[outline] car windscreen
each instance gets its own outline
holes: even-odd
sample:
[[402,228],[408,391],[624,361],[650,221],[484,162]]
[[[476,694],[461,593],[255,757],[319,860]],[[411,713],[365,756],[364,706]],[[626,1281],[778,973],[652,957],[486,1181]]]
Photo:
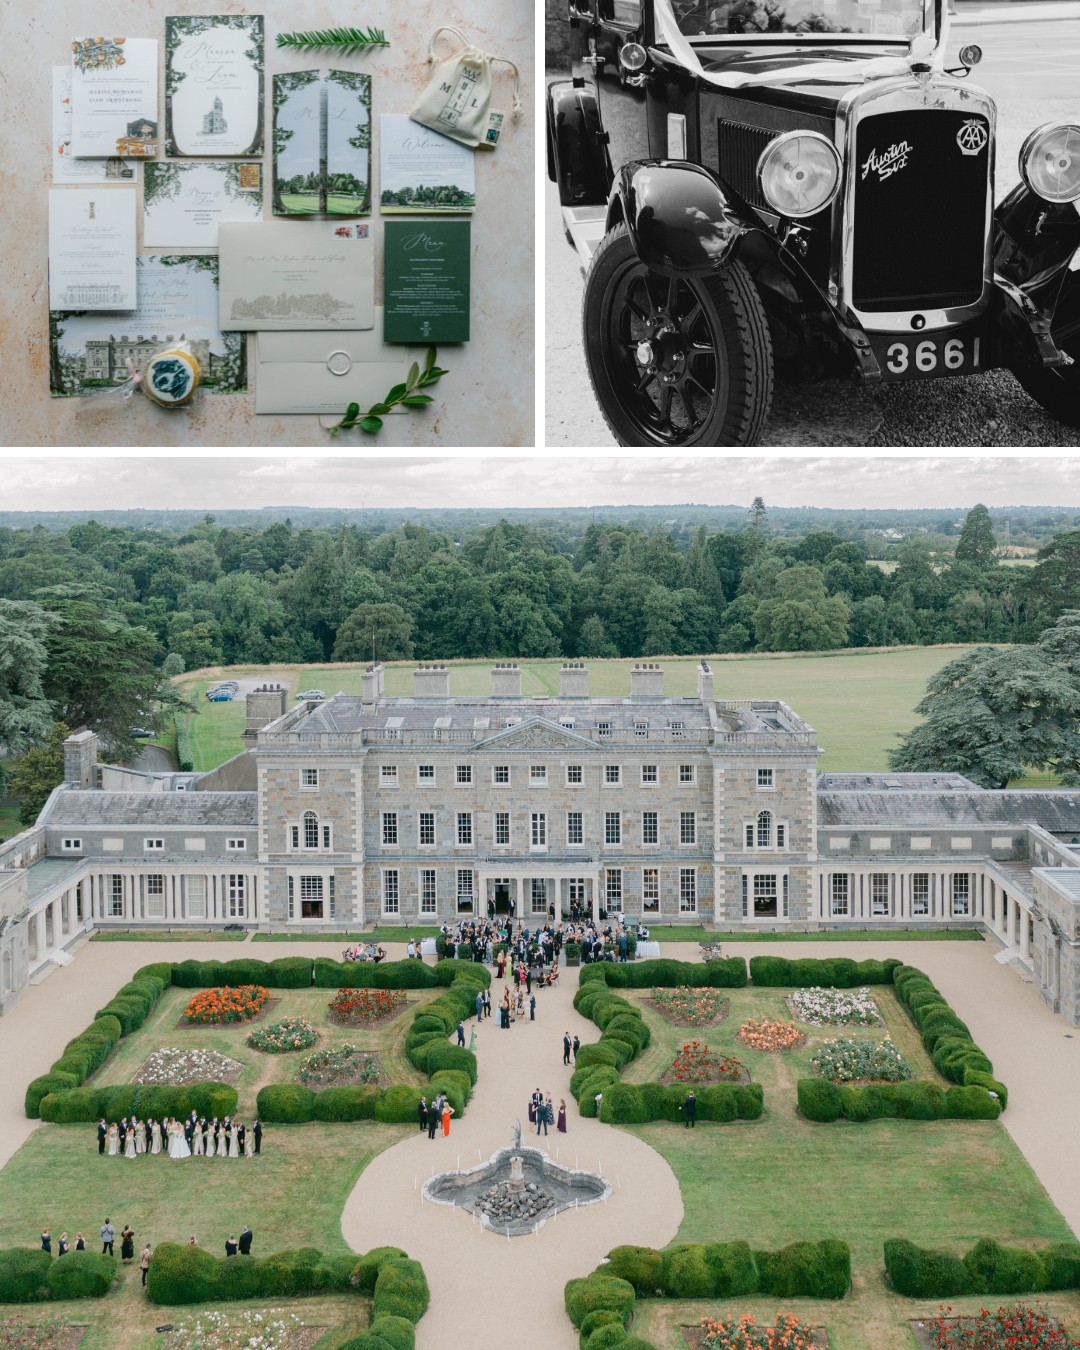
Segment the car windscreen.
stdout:
[[687,37],[759,34],[845,34],[909,39],[931,27],[933,20],[933,0],[669,0],[671,11],[681,32]]

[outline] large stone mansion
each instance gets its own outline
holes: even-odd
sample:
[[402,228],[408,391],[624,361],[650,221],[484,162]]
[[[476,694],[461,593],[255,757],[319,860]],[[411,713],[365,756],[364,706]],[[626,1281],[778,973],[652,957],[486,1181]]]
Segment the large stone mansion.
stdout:
[[816,732],[782,702],[718,700],[710,666],[700,663],[697,697],[665,697],[660,666],[636,666],[628,697],[590,696],[584,664],[563,665],[558,696],[524,698],[518,666],[495,665],[490,697],[451,697],[448,668],[420,665],[411,697],[387,697],[380,664],[364,672],[362,694],[287,707],[285,690],[268,686],[247,695],[246,751],[208,774],[144,774],[99,763],[94,733],[76,732],[65,745],[65,782],[52,793],[35,826],[0,847],[0,1012],[10,1006],[30,977],[93,927],[338,929],[507,913],[533,923],[581,908],[597,916],[753,930],[972,926],[987,929],[1030,974],[1050,1006],[1080,1024],[1080,793],[1061,790],[986,791],[955,774],[819,774]]

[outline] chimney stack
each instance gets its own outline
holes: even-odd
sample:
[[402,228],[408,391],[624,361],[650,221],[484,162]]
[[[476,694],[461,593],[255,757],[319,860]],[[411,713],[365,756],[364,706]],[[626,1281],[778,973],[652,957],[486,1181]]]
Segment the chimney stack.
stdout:
[[287,691],[283,686],[274,684],[261,686],[246,695],[245,703],[246,717],[246,724],[242,739],[248,748],[256,744],[259,730],[284,715],[287,707]]
[[663,671],[660,665],[655,663],[641,663],[635,665],[631,672],[631,699],[652,699],[663,698]]
[[84,728],[77,731],[64,740],[64,779],[66,783],[74,784],[82,789],[97,788],[98,736],[92,731]]
[[375,705],[383,693],[384,669],[381,663],[373,663],[366,668],[362,675],[362,702],[366,705]]
[[559,676],[559,693],[561,698],[588,698],[588,670],[583,660],[575,662],[565,662],[560,669]]
[[522,695],[522,680],[521,671],[516,663],[496,663],[491,670],[492,682],[492,698],[520,699]]
[[429,699],[448,698],[450,693],[449,680],[449,670],[444,666],[419,664],[414,671],[414,697]]
[[712,703],[714,699],[714,675],[708,663],[702,659],[698,667],[697,676],[697,688],[698,696],[702,703],[706,705]]

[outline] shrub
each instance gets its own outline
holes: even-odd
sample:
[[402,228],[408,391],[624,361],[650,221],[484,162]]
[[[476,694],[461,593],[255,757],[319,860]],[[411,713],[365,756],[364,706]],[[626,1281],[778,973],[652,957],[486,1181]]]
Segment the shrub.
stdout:
[[78,1078],[71,1074],[60,1072],[52,1072],[34,1079],[28,1084],[24,1098],[24,1110],[27,1117],[33,1119],[40,1118],[40,1105],[44,1098],[50,1094],[59,1094],[79,1086]]
[[599,1309],[609,1309],[619,1314],[624,1322],[632,1309],[635,1301],[634,1287],[625,1280],[594,1272],[587,1277],[569,1281],[565,1287],[564,1300],[567,1313],[574,1326],[580,1328],[585,1317],[590,1313]]
[[713,1281],[713,1296],[720,1298],[740,1297],[754,1293],[759,1288],[760,1276],[754,1255],[748,1243],[743,1240],[708,1245],[704,1248],[705,1258],[711,1269]]
[[257,1098],[258,1115],[264,1123],[300,1123],[313,1120],[316,1094],[307,1088],[297,1084],[271,1084],[260,1089]]
[[1046,1282],[1044,1288],[1052,1290],[1063,1290],[1080,1288],[1080,1244],[1074,1243],[1062,1243],[1039,1249],[1038,1256],[1044,1269]]
[[586,1350],[591,1334],[602,1326],[613,1325],[623,1327],[623,1316],[617,1310],[601,1308],[587,1314],[582,1322],[579,1335],[579,1344],[580,1350]]
[[469,1078],[471,1084],[475,1085],[477,1077],[477,1062],[475,1054],[462,1047],[443,1042],[439,1043],[433,1042],[426,1047],[425,1058],[425,1068],[430,1075],[442,1070],[455,1070],[465,1073]]
[[273,988],[306,988],[312,986],[313,974],[313,961],[306,957],[288,957],[275,959],[265,965],[265,970],[259,981]]
[[395,1247],[377,1247],[364,1254],[354,1266],[350,1276],[350,1283],[361,1295],[369,1297],[373,1295],[380,1266],[387,1260],[407,1257],[407,1253]]
[[604,1065],[586,1064],[574,1070],[570,1080],[569,1089],[571,1095],[576,1099],[585,1093],[593,1094],[597,1091],[602,1091],[611,1084],[619,1082],[619,1075],[614,1066]]
[[335,989],[353,987],[420,989],[433,988],[443,982],[437,978],[434,970],[419,961],[407,959],[395,962],[341,962],[321,957],[315,959],[313,966],[315,987]]
[[367,1334],[377,1339],[392,1350],[415,1350],[415,1326],[408,1318],[392,1315],[384,1315],[373,1320]]
[[173,982],[173,963],[163,961],[149,964],[138,969],[131,978],[136,982],[145,978],[157,979],[161,984],[163,990],[171,986]]
[[576,1058],[576,1067],[579,1069],[586,1066],[606,1066],[614,1068],[618,1068],[618,1058],[614,1051],[598,1043],[581,1045]]
[[809,1120],[819,1122],[834,1122],[841,1116],[840,1091],[837,1085],[823,1079],[800,1079],[797,1084],[797,1102],[800,1113]]
[[155,1251],[149,1274],[148,1295],[151,1302],[162,1304],[183,1304],[251,1298],[306,1295],[322,1291],[341,1291],[349,1288],[356,1259],[352,1256],[327,1258],[316,1248],[301,1248],[273,1253],[264,1258],[236,1260],[216,1257],[201,1248],[163,1242]]
[[375,1319],[387,1316],[404,1318],[415,1325],[425,1313],[429,1300],[428,1285],[420,1263],[404,1257],[389,1258],[381,1264],[375,1282],[373,1296],[373,1311]]
[[885,1268],[893,1288],[906,1297],[929,1298],[948,1298],[971,1292],[971,1279],[968,1269],[960,1258],[947,1251],[923,1249],[904,1239],[889,1239],[884,1244]]
[[1046,1287],[1047,1277],[1045,1268],[1037,1253],[1025,1249],[1004,1247],[991,1239],[983,1238],[964,1256],[963,1262],[969,1273],[973,1288],[981,1293],[996,1295],[1036,1292]]
[[674,1248],[665,1253],[663,1272],[663,1284],[669,1297],[693,1299],[710,1297],[714,1292],[714,1280],[712,1268],[707,1260],[704,1246],[697,1243]]
[[754,984],[765,987],[836,988],[845,989],[865,985],[881,985],[894,983],[894,972],[902,963],[893,959],[882,961],[875,960],[855,961],[848,958],[801,958],[793,960],[772,956],[753,957],[750,962],[750,974]]
[[218,1259],[205,1249],[197,1246],[162,1242],[156,1248],[148,1271],[147,1296],[151,1302],[159,1304],[185,1304],[209,1302],[215,1297],[216,1274]]
[[48,1280],[52,1299],[63,1300],[88,1297],[101,1297],[108,1293],[116,1277],[117,1259],[106,1254],[89,1251],[72,1251],[63,1259],[54,1261]]
[[[624,1280],[633,1286],[636,1293],[648,1297],[656,1296],[664,1287],[664,1255],[654,1248],[625,1245],[616,1247],[609,1253],[606,1271],[613,1277]],[[588,1318],[582,1324],[581,1331],[585,1332]]]
[[447,1069],[438,1071],[431,1076],[430,1086],[435,1092],[444,1091],[450,1094],[456,1094],[462,1099],[460,1107],[453,1095],[451,1095],[451,1103],[454,1107],[456,1112],[460,1112],[468,1101],[472,1090],[472,1085],[467,1073],[459,1070]]
[[17,1303],[43,1300],[49,1298],[49,1283],[54,1259],[45,1251],[20,1248],[10,1248],[0,1252],[0,1302]]
[[[140,1085],[131,1108],[139,1117],[160,1119],[167,1116],[183,1120],[193,1109],[200,1115],[224,1117],[235,1113],[238,1099],[236,1089],[222,1083],[207,1082],[181,1087],[162,1085]],[[106,1113],[108,1119],[116,1118]],[[96,1114],[88,1119],[97,1119]]]
[[329,1087],[315,1094],[311,1109],[311,1119],[326,1122],[349,1122],[365,1119],[374,1119],[380,1091],[377,1087],[345,1085]]
[[586,1343],[588,1350],[609,1350],[613,1347],[624,1347],[630,1339],[627,1332],[623,1326],[609,1322],[595,1330],[589,1337]]
[[775,1252],[755,1252],[755,1257],[760,1276],[760,1292],[780,1298],[805,1297],[839,1299],[844,1297],[851,1282],[850,1247],[843,1241],[828,1239],[818,1242],[796,1242]]
[[418,1105],[420,1097],[428,1095],[424,1088],[404,1085],[395,1085],[382,1092],[376,1102],[375,1111],[375,1118],[385,1123],[408,1123],[415,1126],[418,1118]]
[[635,1048],[628,1042],[613,1036],[604,1035],[597,1045],[606,1049],[615,1056],[616,1067],[621,1070],[636,1054]]

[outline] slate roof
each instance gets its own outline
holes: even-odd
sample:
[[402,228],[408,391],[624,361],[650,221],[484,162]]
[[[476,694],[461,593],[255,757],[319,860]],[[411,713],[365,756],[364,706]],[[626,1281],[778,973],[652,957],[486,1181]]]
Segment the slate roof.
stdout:
[[[504,727],[508,718],[523,721],[539,717],[550,722],[573,721],[578,729],[593,728],[598,721],[610,721],[614,728],[632,730],[636,722],[645,721],[658,728],[668,726],[672,720],[682,722],[688,734],[697,733],[705,740],[710,728],[710,719],[700,700],[693,698],[658,699],[646,701],[633,699],[540,699],[442,698],[427,700],[381,697],[374,708],[354,696],[340,695],[312,707],[307,717],[289,726],[289,732],[347,732],[385,728],[390,718],[401,729],[432,729],[438,719],[441,726],[461,730],[477,730],[477,740]],[[477,729],[477,722],[487,719],[487,728]]]
[[42,823],[49,827],[110,827],[141,826],[189,828],[199,826],[256,827],[258,823],[258,794],[253,792],[121,792],[85,790],[68,790],[58,795],[48,816]]
[[1080,791],[1052,790],[1015,790],[995,791],[976,789],[969,791],[866,791],[818,792],[818,822],[820,826],[862,827],[875,826],[895,828],[899,826],[949,827],[1004,825],[1015,827],[1038,825],[1054,834],[1080,833]]
[[825,772],[818,775],[818,788],[820,792],[858,791],[873,792],[902,790],[911,792],[978,791],[978,785],[958,773]]

